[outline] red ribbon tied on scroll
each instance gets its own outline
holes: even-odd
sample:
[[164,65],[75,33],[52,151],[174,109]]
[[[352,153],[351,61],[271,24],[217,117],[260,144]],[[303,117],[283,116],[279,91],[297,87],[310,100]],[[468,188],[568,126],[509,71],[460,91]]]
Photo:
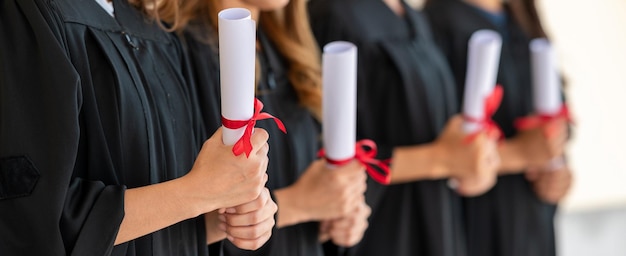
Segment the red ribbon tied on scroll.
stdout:
[[566,104],[562,104],[560,110],[554,114],[549,115],[547,114],[539,114],[531,116],[526,117],[522,117],[515,120],[515,127],[519,130],[527,130],[537,128],[541,126],[551,122],[551,121],[559,119],[563,119],[570,123],[573,123],[570,113]]
[[377,147],[375,142],[371,140],[364,139],[359,141],[355,144],[356,149],[355,152],[355,156],[352,158],[337,160],[327,158],[324,149],[321,149],[318,153],[318,157],[322,157],[326,159],[328,163],[333,165],[340,166],[348,163],[354,159],[358,160],[362,164],[366,167],[366,170],[372,179],[381,184],[388,185],[391,179],[389,165],[380,160],[375,159],[377,152]]
[[256,121],[261,120],[268,119],[272,119],[283,133],[286,133],[286,129],[284,125],[281,120],[275,117],[270,114],[265,112],[261,112],[264,106],[261,100],[255,99],[254,109],[254,113],[252,117],[248,120],[229,120],[222,116],[222,123],[224,127],[231,129],[238,129],[246,126],[243,136],[234,144],[232,149],[233,153],[237,156],[244,153],[248,158],[252,150],[251,138],[253,129],[256,125]]
[[485,98],[484,109],[484,114],[482,119],[478,119],[468,116],[464,116],[465,121],[468,122],[477,124],[483,128],[467,136],[464,141],[465,143],[469,143],[473,141],[482,131],[485,131],[490,138],[494,138],[499,139],[503,133],[500,128],[495,121],[491,118],[495,113],[499,107],[501,103],[503,95],[503,89],[501,85],[496,85],[490,95]]

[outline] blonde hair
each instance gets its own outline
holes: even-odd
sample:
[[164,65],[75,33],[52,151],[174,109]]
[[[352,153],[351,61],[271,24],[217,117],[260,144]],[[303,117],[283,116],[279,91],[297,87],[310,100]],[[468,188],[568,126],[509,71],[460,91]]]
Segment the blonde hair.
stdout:
[[[311,31],[306,6],[306,0],[291,0],[283,9],[272,11],[262,11],[259,16],[259,27],[263,30],[282,56],[287,60],[289,66],[288,71],[288,78],[296,92],[300,103],[318,118],[321,118],[321,68],[319,48]],[[182,32],[191,22],[211,26],[217,32],[217,15],[219,11],[219,0],[130,0],[137,6],[153,18],[169,23],[168,30]]]

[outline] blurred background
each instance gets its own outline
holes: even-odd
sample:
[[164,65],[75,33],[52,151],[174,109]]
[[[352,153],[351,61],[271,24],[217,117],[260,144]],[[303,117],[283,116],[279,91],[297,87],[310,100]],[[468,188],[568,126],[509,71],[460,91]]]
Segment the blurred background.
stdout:
[[569,82],[566,89],[576,120],[575,135],[569,146],[569,153],[572,166],[575,173],[575,183],[569,195],[562,205],[557,223],[559,253],[563,256],[595,255],[620,256],[626,255],[626,186],[626,152],[624,148],[626,144],[626,117],[623,113],[626,91],[626,4],[624,0],[585,1],[581,0],[539,0],[543,21],[557,48],[561,67]]
[[[626,114],[622,113],[626,108],[626,0],[602,0],[598,1],[576,0],[536,0],[540,9],[543,24],[556,48],[561,68],[567,80],[566,92],[576,123],[573,137],[568,148],[569,159],[575,175],[574,185],[567,197],[560,207],[557,219],[557,244],[559,256],[587,256],[591,255],[614,256],[626,256],[626,148]],[[407,0],[418,9],[422,6],[421,0]]]

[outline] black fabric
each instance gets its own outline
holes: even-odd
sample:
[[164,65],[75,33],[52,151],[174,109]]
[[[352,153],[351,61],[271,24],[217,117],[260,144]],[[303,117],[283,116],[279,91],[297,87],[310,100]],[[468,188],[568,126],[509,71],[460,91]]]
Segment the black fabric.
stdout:
[[[270,135],[269,145],[270,145],[268,170],[269,180],[266,186],[271,190],[282,188],[294,183],[300,175],[311,163],[315,158],[319,145],[319,125],[308,110],[300,105],[295,91],[287,77],[288,65],[266,36],[260,31],[258,36],[261,48],[258,54],[259,61],[261,65],[261,77],[257,89],[257,96],[265,105],[264,110],[282,120],[286,126],[287,134],[283,134],[271,121],[260,121],[257,126],[266,129]],[[205,122],[209,130],[217,129],[221,125],[219,106],[220,95],[219,74],[219,67],[215,35],[206,25],[198,24],[192,24],[185,34],[186,47],[191,57],[197,81],[200,100],[203,105],[202,109]],[[237,248],[226,240],[222,244],[225,255],[258,255],[281,256],[314,256],[323,255],[321,245],[317,242],[318,236],[318,222],[309,222],[273,230],[273,234],[271,238],[263,247],[256,251],[245,251]]]
[[23,155],[18,157],[7,157],[0,160],[0,200],[5,199],[30,195],[32,192],[39,177],[39,172],[29,159]]
[[[430,143],[439,135],[449,118],[458,111],[455,96],[454,81],[444,58],[435,45],[425,18],[405,5],[407,11],[404,17],[397,16],[380,0],[310,0],[309,8],[312,27],[320,46],[332,41],[341,40],[353,42],[358,48],[358,75],[357,134],[359,138],[374,139],[380,148],[379,157],[389,158],[394,147]],[[429,255],[443,256],[454,255],[464,255],[465,248],[461,230],[460,198],[446,186],[446,180],[423,181],[387,186],[383,186],[369,180],[366,201],[373,208],[368,229],[361,243],[347,252],[351,255],[396,255],[400,256]]]
[[[546,256],[555,255],[554,224],[554,214],[557,206],[542,203],[533,192],[529,183],[522,175],[507,175],[499,178],[496,186],[484,195],[474,198],[464,199],[467,230],[469,256],[498,256],[502,255],[519,256]],[[462,99],[467,59],[467,43],[472,33],[480,29],[491,29],[503,35],[503,44],[497,82],[504,87],[503,101],[494,118],[503,130],[507,138],[513,137],[517,132],[513,125],[515,119],[529,114],[533,111],[532,100],[530,66],[530,58],[528,45],[530,40],[512,19],[509,10],[505,9],[505,14],[509,17],[505,28],[500,28],[492,23],[474,7],[463,2],[455,1],[434,1],[425,8],[440,46],[445,53],[455,75],[458,89],[458,101]]]
[[41,175],[30,195],[0,201],[0,255],[207,255],[203,217],[191,219],[118,246],[113,246],[124,212],[124,190],[177,178],[190,170],[204,135],[192,86],[187,81],[187,64],[177,39],[150,22],[124,1],[114,0],[115,19],[108,15],[94,0],[6,0],[0,6],[0,158],[26,155]]

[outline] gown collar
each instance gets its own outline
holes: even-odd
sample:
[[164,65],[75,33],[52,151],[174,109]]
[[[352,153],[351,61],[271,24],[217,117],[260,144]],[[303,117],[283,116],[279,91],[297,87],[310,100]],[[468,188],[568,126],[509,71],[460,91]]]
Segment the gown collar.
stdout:
[[84,25],[101,30],[115,32],[125,32],[132,35],[142,37],[147,39],[163,41],[167,41],[166,33],[160,28],[156,22],[149,19],[138,10],[127,2],[127,0],[113,0],[115,17],[111,17],[95,0],[54,0],[50,3],[57,8],[64,22],[69,23],[75,23]]

